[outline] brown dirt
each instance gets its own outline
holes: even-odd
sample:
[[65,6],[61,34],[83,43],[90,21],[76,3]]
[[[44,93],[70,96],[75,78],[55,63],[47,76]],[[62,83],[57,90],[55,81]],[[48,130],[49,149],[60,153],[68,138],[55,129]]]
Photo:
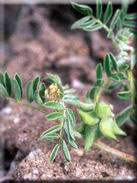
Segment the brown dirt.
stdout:
[[[11,165],[15,164],[13,169],[12,167],[8,174],[11,178],[20,180],[23,179],[35,180],[50,179],[130,179],[134,178],[135,169],[133,165],[129,164],[98,149],[94,148],[90,150],[90,152],[85,155],[80,154],[83,148],[81,141],[79,145],[80,150],[77,152],[71,149],[72,162],[67,162],[65,161],[62,154],[59,155],[54,163],[49,163],[49,154],[54,145],[54,143],[39,140],[39,137],[43,130],[52,125],[44,119],[44,115],[40,113],[36,113],[30,109],[29,110],[25,107],[19,106],[16,104],[11,103],[8,107],[2,110],[0,114],[1,121],[0,126],[0,131],[1,137],[5,138],[7,148],[12,150],[16,148],[18,150],[16,155]],[[105,140],[105,143],[110,144],[111,146],[130,154],[134,154],[134,148],[132,143],[130,137],[126,138],[122,138],[119,143],[113,142]],[[126,147],[128,143],[128,148]]]

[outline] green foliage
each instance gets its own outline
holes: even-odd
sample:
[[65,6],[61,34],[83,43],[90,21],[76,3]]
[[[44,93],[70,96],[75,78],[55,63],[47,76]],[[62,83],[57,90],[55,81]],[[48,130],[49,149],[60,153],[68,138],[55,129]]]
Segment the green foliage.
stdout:
[[52,151],[50,155],[50,160],[53,161],[56,157],[59,150],[60,146],[59,144],[56,144]]
[[[133,37],[133,33],[135,26],[135,22],[137,18],[137,13],[128,13],[128,3],[124,1],[120,9],[113,11],[113,7],[111,2],[108,2],[106,9],[103,14],[103,8],[101,0],[97,0],[96,13],[93,13],[92,8],[86,5],[81,5],[76,3],[72,3],[73,8],[80,13],[84,15],[84,17],[74,23],[71,28],[74,29],[80,29],[86,31],[95,31],[105,29],[107,33],[107,38],[109,38],[116,47],[119,52],[115,57],[111,52],[106,54],[102,63],[97,64],[96,69],[96,80],[92,87],[86,93],[84,100],[82,101],[75,95],[75,91],[67,85],[64,86],[59,76],[49,73],[43,78],[37,76],[33,79],[27,82],[26,87],[26,92],[23,96],[23,84],[20,76],[16,74],[13,78],[6,72],[0,74],[0,96],[5,98],[14,100],[18,103],[22,103],[22,98],[26,98],[29,107],[30,105],[33,109],[33,102],[35,105],[35,109],[44,113],[46,120],[50,122],[51,127],[47,129],[41,134],[40,138],[46,140],[57,142],[50,155],[50,160],[54,161],[60,150],[62,150],[67,161],[71,161],[69,147],[78,148],[76,141],[77,137],[83,138],[85,151],[87,151],[93,146],[97,139],[104,137],[115,140],[117,140],[119,134],[123,136],[127,134],[120,128],[128,120],[135,121],[135,113],[133,109],[134,103],[134,94],[135,96],[134,81],[132,72],[136,63],[135,52],[134,48],[131,46],[130,42]],[[103,91],[111,92],[114,89],[118,98],[131,101],[131,105],[124,109],[118,114],[114,116],[113,106],[104,102],[100,99]],[[71,105],[77,109],[74,113],[70,106]],[[79,115],[81,122],[77,123],[77,118]],[[104,75],[106,75],[107,79],[104,79]],[[54,125],[52,121],[56,122]]]

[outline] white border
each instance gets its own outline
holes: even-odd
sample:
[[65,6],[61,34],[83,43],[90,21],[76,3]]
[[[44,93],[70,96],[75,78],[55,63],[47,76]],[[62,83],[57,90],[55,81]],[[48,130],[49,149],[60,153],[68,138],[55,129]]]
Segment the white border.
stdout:
[[[40,3],[45,4],[70,4],[71,0],[0,0],[0,4],[42,4]],[[96,0],[72,0],[73,2],[77,2],[87,4],[87,3],[90,4],[95,4]],[[122,0],[111,0],[111,2],[115,4],[118,4],[122,2]],[[110,0],[102,0],[103,3],[106,3],[110,1]],[[135,2],[135,0],[129,0],[129,2],[130,4]]]

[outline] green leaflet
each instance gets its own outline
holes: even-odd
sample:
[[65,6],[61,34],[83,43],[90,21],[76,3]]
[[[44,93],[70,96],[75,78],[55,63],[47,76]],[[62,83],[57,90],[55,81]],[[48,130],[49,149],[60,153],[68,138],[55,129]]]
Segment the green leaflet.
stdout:
[[43,138],[52,134],[52,135],[59,131],[60,131],[61,127],[60,125],[56,125],[48,129],[41,134],[40,138]]
[[53,112],[51,113],[47,115],[46,114],[46,118],[50,121],[54,120],[61,119],[64,117],[62,113],[58,112]]
[[12,82],[12,89],[15,94],[15,97],[17,101],[20,100],[21,100],[22,96],[22,92],[20,87],[19,84],[16,79],[13,79]]
[[125,100],[128,100],[130,98],[131,94],[131,92],[129,91],[122,91],[117,93],[118,98]]
[[22,97],[22,82],[20,77],[17,73],[15,76],[15,78],[16,80],[20,89],[20,93]]
[[27,81],[26,88],[26,94],[27,100],[31,103],[33,101],[32,90],[31,85],[31,81]]
[[71,157],[66,143],[63,139],[62,141],[62,146],[65,158],[69,161],[71,161]]
[[113,11],[112,4],[111,2],[108,2],[107,7],[105,13],[104,19],[104,23],[107,24],[111,18],[112,16]]
[[6,71],[3,76],[5,88],[6,88],[7,92],[9,95],[10,96],[11,96],[12,88],[11,84],[11,80],[8,73]]
[[40,95],[40,91],[36,92],[35,93],[34,99],[37,104],[42,105],[43,103],[43,101]]
[[75,126],[76,120],[75,115],[73,111],[71,109],[67,108],[65,114],[67,118],[70,122],[73,128]]
[[112,53],[109,53],[109,57],[111,61],[112,65],[112,68],[116,71],[118,71],[118,68],[116,59]]
[[35,93],[39,84],[40,84],[40,79],[38,76],[36,77],[31,81],[28,81],[26,85],[26,93],[27,99],[30,103],[33,102],[35,95]]
[[137,13],[128,13],[125,18],[128,20],[136,20],[137,18]]
[[55,83],[59,85],[60,87],[62,85],[61,78],[60,80],[59,76],[54,74],[54,75],[50,73],[47,73],[47,76],[45,80],[50,83]]
[[73,8],[79,12],[85,15],[89,15],[92,14],[92,10],[89,6],[85,5],[78,4],[74,2],[71,3]]
[[102,80],[102,65],[101,64],[97,64],[96,69],[96,79],[98,80]]
[[10,96],[9,95],[5,87],[0,83],[0,96],[6,97]]
[[44,107],[50,108],[51,109],[60,110],[64,110],[64,106],[60,103],[54,102],[55,101],[50,101],[45,103],[44,102]]
[[88,93],[88,98],[89,96],[91,100],[95,100],[95,98],[99,95],[100,89],[100,87],[98,86],[94,86]]
[[69,121],[65,120],[64,125],[64,133],[65,137],[67,140],[68,144],[70,144],[73,148],[77,148],[77,144],[75,143],[74,132],[73,130],[71,135],[70,136],[71,130],[69,128],[68,122]]
[[56,157],[59,150],[60,146],[59,144],[56,144],[53,149],[50,155],[50,161],[54,161],[54,160]]
[[93,22],[93,19],[92,21],[90,16],[85,16],[87,17],[82,18],[74,23],[71,27],[71,29],[82,29],[82,28],[90,26],[96,22]]
[[97,0],[96,3],[96,17],[99,19],[101,19],[102,15],[102,1],[101,0]]
[[94,24],[94,25],[87,27],[83,28],[84,31],[90,32],[97,31],[103,28],[103,25],[99,24]]
[[127,120],[131,111],[132,107],[130,106],[129,106],[123,110],[119,113],[118,113],[116,117],[116,121],[118,125],[118,126],[122,126]]
[[4,80],[3,75],[0,71],[0,82],[4,87]]
[[117,9],[113,17],[111,22],[110,27],[112,30],[114,29],[116,24],[117,24],[118,20],[119,20],[121,11],[118,9]]
[[111,69],[111,65],[109,64],[111,64],[111,60],[110,59],[109,54],[107,54],[104,59],[104,68],[107,75],[107,77],[111,77],[112,75]]

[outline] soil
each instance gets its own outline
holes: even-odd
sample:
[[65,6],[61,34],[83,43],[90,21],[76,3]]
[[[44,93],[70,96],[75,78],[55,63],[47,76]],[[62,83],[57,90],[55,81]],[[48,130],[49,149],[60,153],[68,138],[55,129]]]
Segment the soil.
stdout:
[[[13,179],[18,180],[27,179],[31,180],[54,179],[131,179],[135,178],[135,167],[131,164],[129,164],[124,161],[118,159],[98,149],[94,148],[89,151],[85,156],[83,153],[83,146],[81,140],[79,143],[79,150],[77,151],[71,149],[72,162],[67,162],[65,161],[62,154],[59,155],[54,163],[49,163],[49,156],[50,152],[54,145],[54,142],[50,143],[46,141],[39,140],[39,137],[45,128],[46,129],[52,125],[51,123],[46,121],[42,113],[36,113],[30,109],[29,110],[23,106],[17,106],[17,104],[12,103],[2,110],[0,114],[1,122],[0,127],[1,137],[4,137],[5,141],[5,148],[8,153],[14,152],[15,153],[12,160],[9,163],[8,172],[8,176]],[[121,139],[119,143],[107,141],[105,140],[104,142],[124,152],[134,155],[134,147],[131,140],[131,136]]]
[[[91,87],[95,80],[95,67],[97,63],[102,62],[104,55],[109,51],[116,52],[112,46],[110,41],[106,40],[103,32],[89,33],[83,33],[79,31],[70,31],[70,25],[75,21],[76,17],[71,12],[70,7],[64,7],[65,14],[63,18],[59,13],[62,6],[38,6],[34,5],[28,6],[17,6],[15,5],[13,9],[9,6],[6,8],[15,11],[20,12],[17,17],[12,17],[16,26],[7,37],[8,37],[4,44],[5,48],[4,52],[6,56],[4,61],[6,62],[0,61],[0,66],[7,70],[12,75],[19,73],[23,79],[24,94],[26,81],[37,75],[44,76],[49,72],[57,74],[63,79],[63,84],[67,83],[73,88],[75,88],[77,94],[81,99],[86,90]],[[73,160],[70,162],[66,162],[61,152],[54,163],[49,163],[49,154],[54,145],[55,142],[50,142],[40,140],[39,137],[42,132],[54,123],[47,122],[43,114],[40,113],[14,103],[4,101],[0,103],[0,139],[3,139],[4,163],[4,173],[0,177],[7,178],[17,180],[27,179],[31,180],[56,179],[110,179],[118,179],[120,180],[127,179],[131,180],[135,178],[136,168],[135,166],[110,155],[94,147],[86,154],[83,154],[83,146],[81,141],[78,142],[79,150],[70,149]],[[119,144],[118,142],[102,140],[107,144],[126,153],[134,155],[135,151],[130,130],[128,130],[128,137],[121,138]],[[118,112],[129,103],[121,101],[115,98],[115,91],[114,94],[104,93],[101,99],[114,104],[114,113]],[[53,17],[55,10],[59,17]],[[128,129],[131,129],[128,124]]]

